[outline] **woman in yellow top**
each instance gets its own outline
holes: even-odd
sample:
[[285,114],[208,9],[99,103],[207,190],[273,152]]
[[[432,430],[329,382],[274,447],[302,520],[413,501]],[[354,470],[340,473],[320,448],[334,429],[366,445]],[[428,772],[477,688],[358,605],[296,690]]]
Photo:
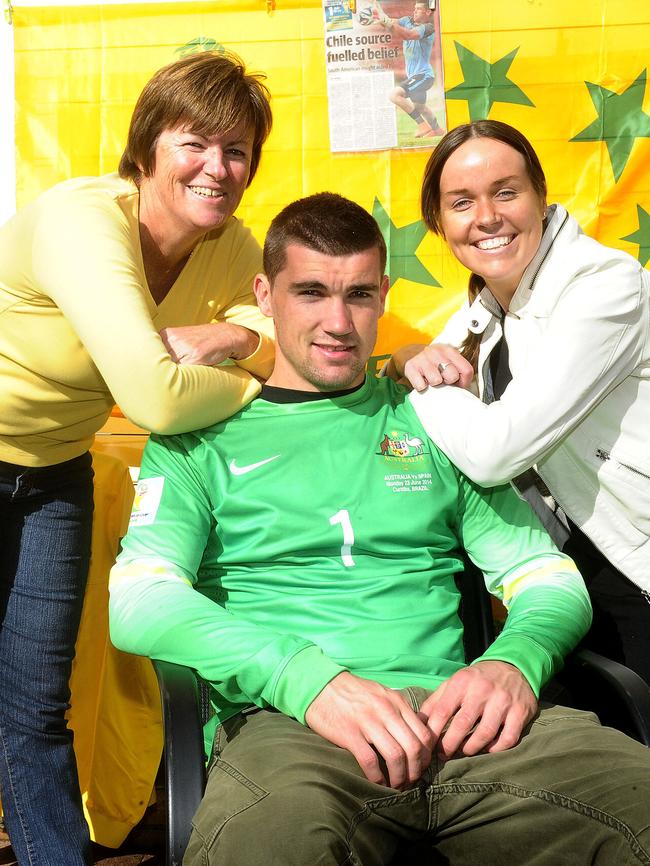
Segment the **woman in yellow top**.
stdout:
[[206,53],[185,58],[159,71],[146,86],[137,102],[118,174],[67,181],[47,191],[0,229],[0,741],[0,792],[10,835],[19,863],[34,866],[79,866],[92,862],[88,832],[83,816],[70,734],[63,719],[69,697],[68,684],[88,567],[92,516],[92,470],[88,447],[116,401],[132,421],[158,433],[174,433],[211,424],[229,416],[258,393],[258,377],[268,375],[272,361],[272,337],[252,295],[252,278],[260,268],[260,250],[251,235],[233,215],[258,166],[262,147],[272,125],[268,91],[258,76],[248,74],[237,57]]

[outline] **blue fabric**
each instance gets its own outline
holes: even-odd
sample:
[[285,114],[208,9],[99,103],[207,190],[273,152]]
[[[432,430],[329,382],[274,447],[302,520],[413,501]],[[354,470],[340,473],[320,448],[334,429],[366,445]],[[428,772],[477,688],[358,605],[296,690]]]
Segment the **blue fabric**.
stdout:
[[435,35],[433,28],[429,25],[416,25],[411,17],[406,16],[399,19],[398,23],[402,26],[420,32],[420,39],[404,40],[403,47],[407,77],[411,77],[419,73],[434,79],[434,72],[430,61]]
[[83,814],[71,734],[64,718],[69,699],[69,680],[89,563],[93,504],[92,467],[89,453],[62,464],[38,469],[0,465],[0,789],[8,832],[20,866],[86,866],[92,862],[89,833]]

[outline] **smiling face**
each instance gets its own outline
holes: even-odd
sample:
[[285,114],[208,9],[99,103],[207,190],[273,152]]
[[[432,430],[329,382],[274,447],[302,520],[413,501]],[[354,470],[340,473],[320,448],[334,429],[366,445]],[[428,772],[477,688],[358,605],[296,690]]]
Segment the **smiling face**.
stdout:
[[471,138],[455,150],[445,164],[440,177],[440,222],[443,234],[452,252],[465,267],[482,277],[503,308],[507,308],[526,268],[537,251],[541,240],[546,202],[534,188],[526,169],[524,157],[508,145],[491,137]]
[[143,177],[140,183],[140,219],[164,248],[167,242],[171,245],[192,245],[206,231],[219,227],[233,214],[240,202],[248,181],[254,134],[241,124],[228,133],[207,137],[196,134],[186,127],[163,130],[156,143],[154,172],[151,176]]
[[264,314],[274,318],[276,333],[276,359],[274,369],[268,383],[279,387],[312,391],[331,391],[355,387],[363,381],[366,363],[376,342],[378,318],[383,314],[389,279],[381,274],[379,251],[376,247],[351,255],[330,256],[291,242],[286,248],[286,264],[276,277],[272,287],[264,275],[258,275],[254,283],[259,307]]

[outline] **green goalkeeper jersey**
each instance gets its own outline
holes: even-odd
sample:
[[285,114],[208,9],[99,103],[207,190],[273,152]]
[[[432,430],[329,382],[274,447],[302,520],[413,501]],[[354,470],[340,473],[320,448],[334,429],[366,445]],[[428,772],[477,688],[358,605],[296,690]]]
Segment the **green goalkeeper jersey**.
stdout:
[[433,689],[465,664],[454,574],[462,568],[462,547],[485,574],[487,587],[510,608],[506,628],[483,657],[517,664],[537,692],[589,625],[590,609],[585,588],[571,560],[558,552],[529,509],[507,486],[483,491],[462,475],[427,437],[404,392],[389,379],[368,378],[359,390],[337,397],[287,404],[259,398],[228,420],[197,432],[167,437],[152,436],[145,450],[129,532],[111,578],[111,636],[119,648],[191,666],[213,684],[217,717],[223,721],[246,705],[272,706],[302,721],[309,704],[331,679],[344,669],[391,687],[421,685]]

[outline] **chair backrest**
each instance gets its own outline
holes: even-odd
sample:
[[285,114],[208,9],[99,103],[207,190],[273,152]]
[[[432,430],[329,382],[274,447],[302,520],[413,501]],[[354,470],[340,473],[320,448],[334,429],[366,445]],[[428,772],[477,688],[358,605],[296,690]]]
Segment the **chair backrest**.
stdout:
[[203,743],[203,735],[199,696],[200,682],[192,669],[154,659],[154,665],[160,689],[165,738],[164,759],[166,798],[166,845],[165,866],[181,866],[186,847],[190,836],[192,819],[201,801],[206,783],[206,762]]

